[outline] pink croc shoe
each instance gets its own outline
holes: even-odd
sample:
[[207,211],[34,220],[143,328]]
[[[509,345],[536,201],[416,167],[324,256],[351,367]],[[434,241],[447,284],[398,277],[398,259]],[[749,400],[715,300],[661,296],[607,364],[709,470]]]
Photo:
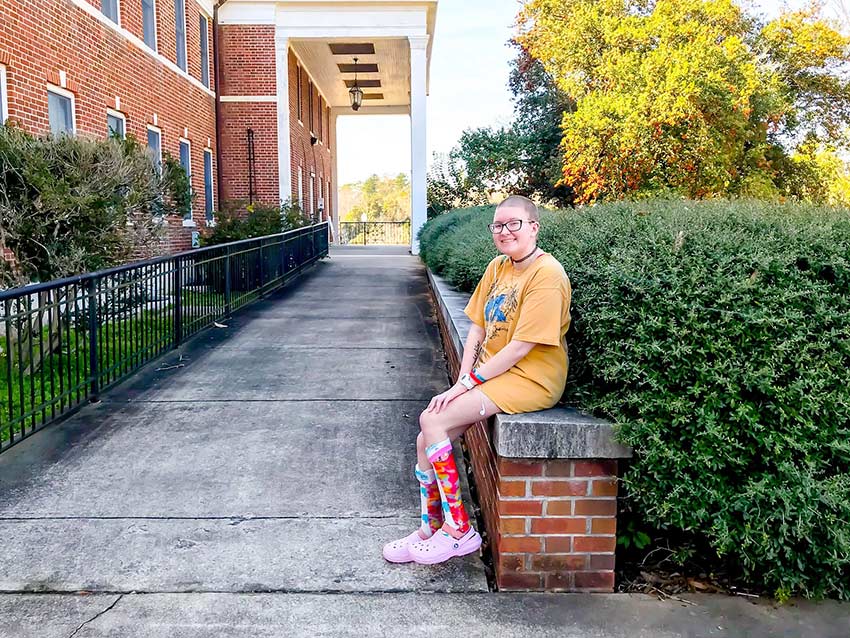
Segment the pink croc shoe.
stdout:
[[414,562],[428,565],[440,563],[452,558],[470,554],[478,550],[482,543],[482,538],[471,526],[465,535],[458,539],[454,538],[446,532],[440,531],[427,540],[415,542],[409,547],[409,554]]
[[405,563],[414,561],[409,552],[410,545],[417,542],[422,542],[422,538],[419,534],[419,528],[409,535],[403,538],[388,543],[384,545],[382,553],[384,558],[389,562],[396,563]]

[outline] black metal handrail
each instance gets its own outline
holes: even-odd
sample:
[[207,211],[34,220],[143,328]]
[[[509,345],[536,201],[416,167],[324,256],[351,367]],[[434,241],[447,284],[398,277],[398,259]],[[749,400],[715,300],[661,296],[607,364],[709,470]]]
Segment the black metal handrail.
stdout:
[[411,239],[410,230],[410,220],[404,221],[375,221],[339,222],[341,245],[365,245],[369,244],[382,245],[401,245],[410,244]]
[[57,419],[71,413],[103,391],[227,315],[277,289],[310,264],[328,254],[328,226],[325,222],[275,235],[239,241],[136,262],[101,271],[0,291],[0,440],[0,453]]

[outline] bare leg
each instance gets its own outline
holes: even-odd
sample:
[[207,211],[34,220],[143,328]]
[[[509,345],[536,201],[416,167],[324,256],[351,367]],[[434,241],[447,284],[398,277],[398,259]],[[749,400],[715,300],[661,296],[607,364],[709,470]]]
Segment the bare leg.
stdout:
[[475,422],[487,419],[501,411],[482,391],[476,388],[459,396],[452,401],[439,412],[422,412],[419,419],[421,432],[423,436],[425,446],[438,442],[447,438],[456,438]]
[[[424,460],[430,465],[425,452],[427,446],[443,441],[447,438],[454,440],[469,428],[475,422],[486,419],[500,412],[499,408],[479,390],[475,389],[457,397],[439,412],[433,412],[423,411],[420,416],[420,424],[421,432],[417,439],[417,453],[420,465]],[[443,531],[459,539],[462,534],[447,523],[443,523]]]
[[[427,446],[447,438],[453,441],[463,434],[474,423],[488,418],[500,412],[499,408],[485,395],[476,388],[458,397],[453,401],[440,413],[424,412],[420,415],[420,425],[421,431],[417,438],[417,462],[421,470],[426,470],[432,466],[425,452]],[[471,403],[471,407],[462,404],[458,407],[458,402],[465,399],[465,403]],[[426,428],[432,430],[432,436],[426,437]],[[481,415],[482,404],[486,414]],[[467,422],[456,423],[466,419],[472,419]],[[452,412],[453,408],[459,408],[456,412]],[[423,418],[428,424],[423,423]]]

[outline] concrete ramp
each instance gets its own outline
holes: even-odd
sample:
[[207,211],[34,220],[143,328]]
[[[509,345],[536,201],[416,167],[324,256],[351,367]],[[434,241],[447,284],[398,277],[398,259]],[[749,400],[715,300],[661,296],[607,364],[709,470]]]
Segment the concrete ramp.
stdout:
[[0,456],[0,538],[4,539],[0,564],[0,590],[7,592],[229,592],[487,592],[484,566],[476,555],[438,567],[387,564],[380,555],[382,543],[408,533],[418,525],[418,490],[412,474],[418,413],[448,383],[423,268],[410,255],[385,255],[342,254],[320,263],[290,288],[230,319],[225,328],[204,334],[182,350],[153,365],[60,425],[52,426]]

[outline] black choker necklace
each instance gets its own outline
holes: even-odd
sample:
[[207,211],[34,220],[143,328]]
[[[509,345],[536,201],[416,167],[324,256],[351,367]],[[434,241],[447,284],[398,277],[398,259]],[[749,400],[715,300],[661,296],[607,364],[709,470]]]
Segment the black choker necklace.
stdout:
[[515,261],[512,257],[511,260],[513,264],[517,264],[522,262],[528,259],[536,252],[537,249],[536,245],[535,247],[530,253],[523,257]]

